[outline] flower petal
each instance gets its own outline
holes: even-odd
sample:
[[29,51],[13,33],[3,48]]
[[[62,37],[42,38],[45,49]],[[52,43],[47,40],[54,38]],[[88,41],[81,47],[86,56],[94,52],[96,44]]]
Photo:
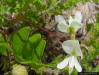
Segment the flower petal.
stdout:
[[75,63],[75,57],[74,56],[70,56],[69,63],[69,73],[70,75],[73,70]]
[[72,71],[73,73],[73,67],[70,71],[69,69],[69,75],[71,75]]
[[75,14],[74,18],[76,22],[81,23],[82,19],[82,15],[80,11],[77,11]]
[[72,26],[74,29],[76,33],[82,26],[82,24],[75,21],[74,21],[69,25]]
[[69,25],[75,20],[71,17],[73,16],[70,16],[69,21]]
[[78,62],[77,58],[75,58],[75,67],[78,72],[81,72],[82,70],[82,68]]
[[69,54],[73,54],[72,53],[74,46],[75,40],[66,40],[68,41],[64,41],[62,44],[62,47],[65,52]]
[[62,23],[59,23],[57,26],[58,30],[62,32],[66,32],[67,34],[67,28],[68,26]]
[[61,23],[65,25],[66,25],[66,22],[63,16],[59,15],[58,15],[54,17],[56,18],[55,19],[57,23],[61,24]]
[[66,58],[61,62],[57,65],[57,68],[62,69],[66,66],[67,66],[70,58],[69,56],[68,58]]
[[74,43],[75,47],[74,45],[75,48],[76,56],[82,56],[82,54],[79,42],[78,40],[75,40],[75,45]]
[[75,56],[71,56],[70,60],[69,61],[69,67],[72,68],[74,67],[75,63]]

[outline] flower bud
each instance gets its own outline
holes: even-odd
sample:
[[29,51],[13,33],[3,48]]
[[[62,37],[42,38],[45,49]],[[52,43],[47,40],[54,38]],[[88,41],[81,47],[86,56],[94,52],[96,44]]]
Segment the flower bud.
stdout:
[[15,64],[13,67],[12,71],[12,75],[28,75],[28,73],[25,67],[21,65]]

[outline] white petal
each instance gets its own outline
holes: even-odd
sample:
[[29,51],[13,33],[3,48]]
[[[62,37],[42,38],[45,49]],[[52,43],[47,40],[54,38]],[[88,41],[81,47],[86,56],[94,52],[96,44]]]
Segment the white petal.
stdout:
[[73,67],[70,71],[69,69],[69,75],[71,75],[72,71],[73,73]]
[[62,32],[66,32],[67,34],[67,28],[68,26],[62,23],[59,23],[57,26],[58,30]]
[[69,21],[69,25],[75,20],[71,17],[73,16],[70,16]]
[[72,26],[74,29],[76,33],[82,26],[82,24],[75,21],[74,21],[69,25]]
[[82,68],[78,62],[77,58],[75,58],[75,67],[78,72],[81,72],[82,70]]
[[74,45],[75,48],[74,49],[76,53],[76,56],[82,56],[82,54],[79,42],[78,40],[75,40],[75,45],[74,43],[75,47]]
[[62,69],[68,65],[69,59],[71,57],[67,57],[69,58],[66,58],[61,62],[57,65],[57,68]]
[[58,15],[54,17],[56,18],[55,19],[57,23],[61,24],[61,23],[65,25],[66,25],[66,22],[63,16],[59,15]]
[[73,68],[75,64],[75,56],[71,56],[70,60],[69,61],[69,68]]
[[75,63],[75,57],[73,56],[71,56],[69,60],[69,74],[71,74],[73,70]]
[[76,22],[81,23],[82,19],[82,15],[80,11],[77,11],[75,14],[75,18],[74,16],[75,21],[78,21]]
[[62,47],[65,52],[69,54],[73,54],[72,53],[74,46],[75,40],[66,40],[68,41],[64,41],[62,44]]

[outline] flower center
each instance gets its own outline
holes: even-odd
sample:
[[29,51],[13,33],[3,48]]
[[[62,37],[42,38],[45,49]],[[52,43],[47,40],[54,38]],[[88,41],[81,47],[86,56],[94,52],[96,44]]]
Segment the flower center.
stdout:
[[70,28],[69,26],[67,30],[69,34],[73,33],[72,34],[74,33],[74,27],[70,26]]
[[74,49],[72,52],[72,55],[76,56],[76,53]]
[[70,72],[73,68],[71,67],[69,67]]

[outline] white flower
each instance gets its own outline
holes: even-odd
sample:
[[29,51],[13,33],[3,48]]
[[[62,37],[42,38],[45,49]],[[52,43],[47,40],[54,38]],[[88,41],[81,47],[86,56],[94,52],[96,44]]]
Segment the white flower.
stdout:
[[61,62],[57,65],[57,68],[62,69],[66,67],[68,64],[69,66],[69,73],[70,75],[73,70],[73,68],[74,66],[79,73],[80,71],[81,73],[82,69],[79,63],[78,64],[77,56],[81,56],[82,59],[82,53],[80,48],[79,41],[77,40],[66,40],[68,41],[64,41],[62,45],[63,50],[70,55],[70,56],[66,58]]
[[21,65],[16,64],[13,66],[12,75],[28,75],[28,73],[25,67]]
[[77,11],[75,14],[74,18],[73,19],[71,15],[70,18],[68,22],[69,22],[69,25],[67,24],[63,16],[60,15],[56,16],[55,17],[56,22],[58,23],[57,27],[59,31],[69,33],[68,30],[71,26],[72,28],[73,26],[74,32],[77,32],[79,28],[80,29],[82,26],[82,22],[81,24],[82,18],[82,16],[80,11]]

